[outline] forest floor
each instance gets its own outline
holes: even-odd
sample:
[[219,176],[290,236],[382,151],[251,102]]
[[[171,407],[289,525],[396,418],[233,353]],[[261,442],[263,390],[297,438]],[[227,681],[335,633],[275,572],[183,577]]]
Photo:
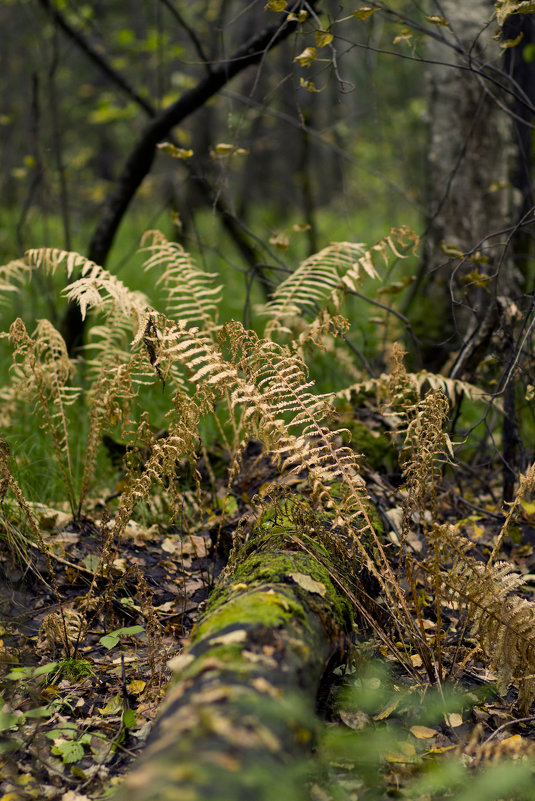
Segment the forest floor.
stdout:
[[[234,477],[229,491],[225,475],[207,493],[202,523],[189,532],[177,521],[169,525],[167,504],[158,494],[136,521],[130,521],[120,543],[106,544],[106,515],[113,517],[114,498],[95,500],[76,524],[66,509],[33,506],[49,550],[49,563],[5,512],[3,543],[0,553],[0,610],[2,617],[0,660],[0,727],[1,745],[0,801],[31,799],[71,801],[106,798],[142,751],[171,675],[166,663],[181,650],[221,569],[238,521],[250,511],[250,499],[274,481],[285,482],[252,442],[245,452],[240,473]],[[397,745],[380,758],[382,787],[400,790],[432,755],[462,754],[472,765],[484,764],[501,756],[524,756],[535,751],[535,716],[521,715],[516,708],[514,687],[502,698],[496,691],[495,676],[480,660],[468,627],[453,607],[443,610],[442,656],[447,686],[462,689],[462,697],[450,712],[435,719],[421,715],[407,699],[407,692],[421,699],[428,682],[418,653],[409,654],[410,673],[396,664],[395,647],[408,659],[403,642],[388,650],[373,641],[372,633],[360,632],[351,657],[328,678],[319,707],[330,732],[335,727],[358,734],[392,720],[398,733]],[[474,553],[489,554],[504,518],[492,486],[484,497],[476,485],[459,490],[445,484],[438,503],[445,520],[461,521],[459,530],[473,541]],[[352,682],[362,654],[373,653],[391,666],[392,676],[375,709],[363,708],[356,697],[341,703],[341,689]],[[535,504],[525,504],[504,546],[504,554],[526,578],[535,575]],[[328,784],[311,780],[310,797],[319,801],[330,799],[329,783],[342,787],[347,799],[358,798],[362,787],[358,761],[324,753]],[[365,475],[371,495],[385,523],[399,519],[402,497],[394,482],[371,469]],[[428,591],[421,582],[422,624],[431,642],[438,623]],[[425,546],[416,530],[406,545],[417,556]],[[396,551],[397,534],[386,526],[385,537]],[[107,577],[101,578],[99,558],[106,549]],[[301,491],[305,484],[294,477],[292,490]]]

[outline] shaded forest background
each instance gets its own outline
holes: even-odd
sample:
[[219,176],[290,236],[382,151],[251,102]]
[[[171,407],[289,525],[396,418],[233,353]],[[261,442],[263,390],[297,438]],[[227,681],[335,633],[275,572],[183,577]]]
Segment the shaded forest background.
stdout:
[[[304,32],[291,37],[238,77],[172,131],[174,143],[191,156],[175,161],[160,150],[125,219],[106,266],[124,276],[144,230],[159,226],[241,289],[232,313],[242,314],[249,282],[257,299],[284,275],[289,266],[333,240],[374,241],[398,223],[420,228],[424,207],[426,139],[425,114],[425,70],[401,42],[389,57],[376,53],[400,31],[400,24],[378,16],[362,23],[354,18],[338,25],[337,63],[329,44],[320,51],[318,61],[307,68],[293,61],[311,42]],[[3,200],[2,253],[4,261],[32,246],[52,245],[87,254],[104,200],[150,118],[198,84],[249,39],[277,21],[277,15],[256,2],[245,8],[239,3],[192,4],[185,11],[170,3],[49,4],[32,2],[4,4],[1,13],[7,41],[2,53],[2,196]],[[325,8],[321,16],[325,27],[339,12]]]

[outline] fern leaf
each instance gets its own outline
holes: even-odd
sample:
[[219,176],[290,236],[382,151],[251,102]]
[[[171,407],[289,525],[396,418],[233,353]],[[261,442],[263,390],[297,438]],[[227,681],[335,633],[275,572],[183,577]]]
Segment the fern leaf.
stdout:
[[[170,242],[158,231],[149,231],[143,236],[142,245],[151,254],[145,264],[145,271],[157,268],[164,270],[157,283],[163,285],[167,298],[166,314],[176,321],[181,320],[188,326],[192,325],[201,327],[206,331],[213,331],[217,329],[217,314],[221,296],[222,285],[214,286],[216,275],[208,273],[198,268],[190,255],[178,243]],[[148,241],[152,242],[148,245],[144,245]]]
[[[260,311],[271,318],[266,327],[265,336],[275,329],[289,331],[285,323],[289,318],[301,315],[305,311],[312,311],[322,304],[340,284],[340,276],[348,271],[365,253],[364,245],[347,242],[331,244],[316,254],[308,258],[285,280],[274,291],[272,299]],[[370,270],[367,262],[365,269]]]
[[522,712],[526,714],[535,699],[535,604],[519,596],[516,591],[525,583],[523,577],[515,573],[511,565],[502,561],[489,566],[463,556],[444,577],[444,583],[449,589],[450,596],[465,613],[488,661],[497,671],[499,692],[504,693],[512,682],[519,687],[518,703]]
[[0,303],[7,303],[7,299],[2,297],[3,293],[15,292],[19,291],[21,283],[22,285],[30,274],[30,268],[24,259],[17,259],[11,261],[7,264],[0,267]]
[[405,258],[404,251],[412,246],[413,253],[419,238],[408,228],[392,229],[389,235],[368,249],[364,245],[349,242],[333,243],[307,259],[285,280],[276,288],[272,299],[260,311],[271,318],[265,327],[265,337],[271,337],[274,332],[289,333],[293,330],[289,325],[291,319],[312,313],[316,319],[311,322],[307,331],[302,332],[298,340],[302,346],[309,338],[317,343],[320,332],[326,332],[330,329],[335,335],[345,328],[347,323],[344,318],[334,321],[347,292],[356,292],[364,274],[373,279],[379,278],[375,265],[376,253],[382,255],[387,265],[389,250],[398,258]]
[[51,435],[56,455],[62,474],[67,495],[74,515],[75,511],[75,494],[73,469],[69,445],[67,407],[75,402],[81,391],[68,385],[74,370],[73,362],[69,359],[65,343],[61,335],[48,320],[39,320],[32,338],[28,333],[22,320],[18,319],[11,326],[9,336],[13,349],[14,368],[12,372],[12,379],[19,392],[21,397],[32,399],[37,405],[41,415],[44,427]]

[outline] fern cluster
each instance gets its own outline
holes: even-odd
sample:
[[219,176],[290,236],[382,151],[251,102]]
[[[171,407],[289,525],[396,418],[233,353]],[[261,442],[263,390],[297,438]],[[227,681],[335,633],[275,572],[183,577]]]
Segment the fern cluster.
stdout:
[[[35,269],[80,276],[66,287],[64,294],[92,319],[83,361],[89,429],[81,478],[77,481],[70,448],[70,409],[81,400],[81,387],[74,384],[76,365],[68,356],[62,337],[48,321],[40,321],[30,334],[21,319],[12,324],[8,337],[13,349],[12,383],[0,399],[4,421],[22,398],[35,402],[44,428],[49,431],[73,515],[80,516],[94,484],[98,454],[104,434],[119,428],[130,449],[142,441],[147,454],[141,467],[131,460],[117,510],[109,528],[109,542],[118,542],[137,505],[148,497],[154,484],[167,486],[178,516],[183,502],[173,487],[185,463],[199,488],[198,454],[207,452],[200,433],[201,420],[212,414],[230,456],[230,475],[235,475],[245,444],[252,438],[260,441],[281,474],[306,481],[311,502],[329,513],[333,551],[357,574],[364,567],[380,588],[380,601],[399,637],[420,653],[431,678],[442,678],[441,607],[452,600],[467,614],[484,654],[495,663],[503,686],[513,680],[519,687],[521,704],[527,708],[535,695],[535,628],[532,605],[515,594],[520,582],[508,566],[493,561],[516,507],[512,509],[488,565],[477,564],[468,554],[468,545],[455,538],[451,527],[438,523],[437,492],[445,462],[453,459],[453,447],[445,430],[450,408],[461,394],[480,400],[481,390],[466,383],[423,372],[406,372],[401,346],[393,345],[389,372],[371,381],[360,381],[334,393],[319,393],[306,365],[305,352],[310,345],[333,349],[335,340],[350,324],[342,313],[345,296],[355,292],[363,276],[377,279],[380,259],[401,258],[417,241],[408,229],[397,229],[371,249],[352,243],[334,243],[306,261],[278,287],[261,311],[267,320],[262,336],[233,321],[219,323],[220,286],[178,244],[167,241],[158,231],[144,237],[148,270],[157,271],[166,300],[165,310],[153,309],[145,296],[131,290],[109,272],[77,254],[51,249],[35,250],[0,270],[0,289],[11,290]],[[336,401],[373,390],[400,453],[405,495],[398,572],[394,569],[390,549],[375,526],[362,468],[345,429],[332,427]],[[166,388],[169,405],[163,434],[155,437],[147,413],[136,418],[132,411],[142,387]],[[427,640],[420,614],[413,578],[415,568],[432,577],[438,630],[434,645]],[[30,521],[32,512],[11,472],[8,457],[0,455],[2,495],[11,492]],[[420,560],[407,556],[406,542],[414,526],[424,535],[428,551]],[[535,474],[533,467],[522,480],[518,498],[533,490]],[[347,594],[355,600],[354,587]]]

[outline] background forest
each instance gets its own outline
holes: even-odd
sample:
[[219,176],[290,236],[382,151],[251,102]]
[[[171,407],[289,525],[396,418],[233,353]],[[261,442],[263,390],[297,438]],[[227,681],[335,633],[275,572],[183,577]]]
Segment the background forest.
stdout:
[[[0,799],[59,798],[70,801],[107,797],[149,737],[146,759],[126,784],[138,799],[242,798],[254,786],[259,798],[373,799],[394,793],[411,798],[462,798],[468,778],[481,798],[533,798],[535,619],[533,614],[535,443],[532,132],[535,106],[535,2],[506,0],[395,0],[353,7],[339,2],[126,0],[4,0],[0,4],[0,296],[0,435],[3,642],[0,714],[4,761]],[[236,703],[220,686],[202,684],[207,658],[229,684],[229,670],[244,683],[243,655],[260,647],[238,623],[254,619],[254,592],[280,593],[280,608],[294,616],[261,618],[262,630],[273,630],[287,665],[300,653],[290,694],[259,656],[251,684],[262,701]],[[253,730],[261,747],[241,786],[235,776],[251,759],[243,742]],[[162,733],[172,725],[187,744],[171,752]],[[172,672],[175,684],[149,736]],[[301,615],[309,634],[290,628]],[[234,591],[244,595],[238,610],[231,610]],[[177,697],[183,718],[172,718]]]

